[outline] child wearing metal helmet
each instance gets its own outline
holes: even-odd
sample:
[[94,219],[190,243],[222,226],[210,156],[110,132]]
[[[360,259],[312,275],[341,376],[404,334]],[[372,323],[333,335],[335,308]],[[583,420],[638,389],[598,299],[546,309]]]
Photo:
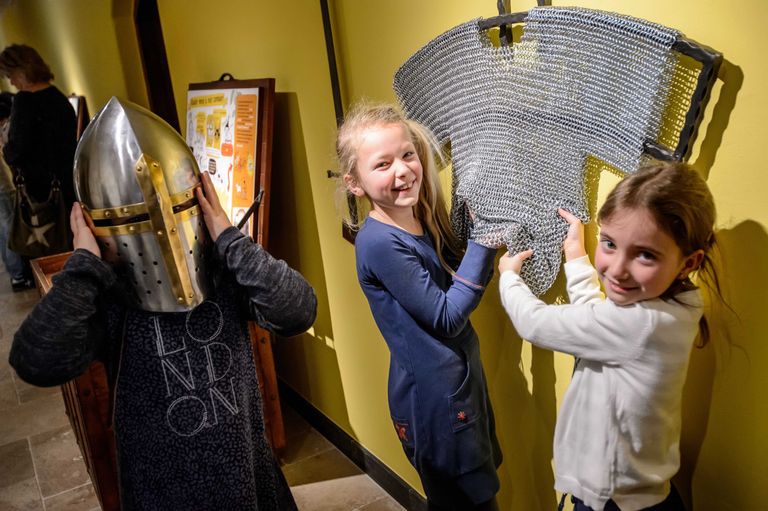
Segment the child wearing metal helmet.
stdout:
[[113,420],[118,457],[121,506],[123,510],[225,509],[296,510],[295,503],[266,438],[262,406],[247,321],[254,320],[264,327],[285,337],[300,333],[310,327],[316,315],[316,298],[310,284],[300,275],[231,225],[207,174],[201,175],[202,185],[194,191],[210,241],[205,249],[210,251],[213,287],[200,304],[183,312],[145,311],[127,298],[114,267],[102,259],[102,248],[94,234],[93,220],[84,215],[78,202],[70,212],[75,250],[60,273],[54,276],[52,286],[15,333],[9,361],[23,380],[38,386],[59,385],[80,375],[95,359],[105,362],[113,396]]

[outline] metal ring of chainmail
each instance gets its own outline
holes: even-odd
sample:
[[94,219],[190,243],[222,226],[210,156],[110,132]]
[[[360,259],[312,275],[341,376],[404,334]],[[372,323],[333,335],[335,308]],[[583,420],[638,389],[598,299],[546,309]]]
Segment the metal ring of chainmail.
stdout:
[[[551,287],[560,269],[562,244],[568,225],[558,216],[557,207],[569,210],[585,222],[590,221],[584,186],[585,161],[590,154],[626,173],[634,172],[644,160],[643,144],[646,139],[657,140],[675,58],[671,48],[680,33],[663,26],[627,16],[579,8],[540,7],[529,11],[519,44],[496,47],[475,20],[457,26],[428,43],[405,62],[395,74],[394,89],[408,115],[431,129],[442,144],[450,141],[453,178],[451,219],[459,237],[493,247],[507,246],[512,254],[532,247],[534,254],[523,266],[521,276],[537,296]],[[471,227],[467,209],[476,215]]]

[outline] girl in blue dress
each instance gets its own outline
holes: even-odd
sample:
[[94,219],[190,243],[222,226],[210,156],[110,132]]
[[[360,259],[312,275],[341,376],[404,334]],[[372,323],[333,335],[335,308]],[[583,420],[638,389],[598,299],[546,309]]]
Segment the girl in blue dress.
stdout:
[[470,242],[463,253],[452,230],[440,188],[436,156],[441,153],[432,133],[390,105],[361,105],[348,115],[337,136],[337,153],[345,189],[355,197],[368,199],[370,210],[358,232],[355,243],[357,275],[373,315],[391,353],[388,390],[389,406],[393,425],[406,454],[421,478],[430,510],[495,510],[499,481],[495,470],[502,461],[480,356],[477,336],[468,316],[476,308],[491,277],[496,250]]

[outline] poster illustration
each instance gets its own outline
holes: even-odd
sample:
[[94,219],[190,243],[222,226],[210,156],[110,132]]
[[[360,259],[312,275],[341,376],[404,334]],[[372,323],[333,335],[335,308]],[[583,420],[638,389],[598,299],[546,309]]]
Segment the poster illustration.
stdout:
[[[187,95],[187,120],[186,141],[196,160],[201,171],[208,171],[216,188],[222,205],[235,225],[240,221],[256,196],[256,183],[258,179],[256,166],[257,150],[259,87],[249,88],[234,88],[190,89]],[[242,230],[247,233],[251,232],[251,220]]]

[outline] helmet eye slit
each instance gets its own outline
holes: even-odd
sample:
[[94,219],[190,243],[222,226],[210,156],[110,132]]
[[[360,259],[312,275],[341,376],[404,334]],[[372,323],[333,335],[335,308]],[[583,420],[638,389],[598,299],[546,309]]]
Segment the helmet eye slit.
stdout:
[[[93,219],[94,227],[110,227],[145,222],[150,220],[149,213],[143,213],[138,215],[134,215],[127,217],[117,217]],[[196,198],[192,198],[188,200],[173,206],[172,210],[174,215],[192,208],[198,205],[198,202]]]
[[149,220],[149,214],[145,213],[143,214],[120,218],[120,217],[115,218],[93,219],[94,226],[99,227],[105,227],[116,226],[147,221]]
[[193,197],[193,198],[179,204],[173,206],[172,210],[174,214],[181,212],[196,206],[198,202],[197,198]]

